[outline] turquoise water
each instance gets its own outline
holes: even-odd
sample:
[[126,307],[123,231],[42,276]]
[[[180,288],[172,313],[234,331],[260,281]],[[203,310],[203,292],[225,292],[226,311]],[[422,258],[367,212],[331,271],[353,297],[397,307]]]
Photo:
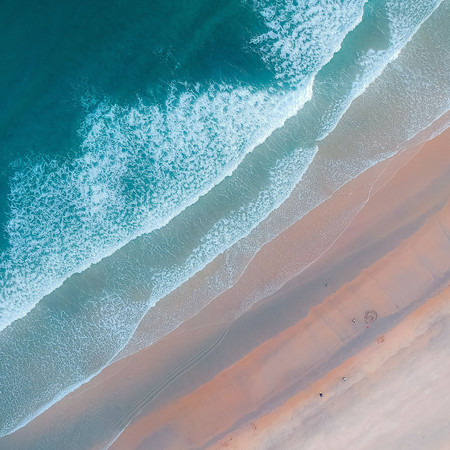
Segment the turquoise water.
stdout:
[[[259,248],[360,172],[389,156],[448,110],[448,1],[427,0],[411,3],[398,0],[362,1],[249,1],[155,2],[147,5],[127,2],[93,2],[82,7],[76,2],[5,5],[0,31],[1,52],[7,55],[0,76],[0,123],[1,163],[0,206],[2,229],[0,273],[0,384],[2,391],[0,434],[9,434],[107,366],[128,343],[141,319],[163,298],[220,255],[240,246],[239,255],[251,258]],[[201,300],[187,299],[183,306],[154,322],[148,335],[139,338],[138,349],[169,332],[230,285],[242,266],[228,262]]]

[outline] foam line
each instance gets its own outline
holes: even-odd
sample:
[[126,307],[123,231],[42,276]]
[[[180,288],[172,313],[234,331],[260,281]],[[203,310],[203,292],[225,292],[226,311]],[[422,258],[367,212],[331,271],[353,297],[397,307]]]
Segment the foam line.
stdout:
[[[63,162],[54,160],[31,163],[18,170],[11,181],[9,222],[6,230],[9,237],[9,249],[2,255],[0,289],[0,330],[28,313],[41,299],[55,290],[71,275],[79,273],[112,254],[138,236],[162,227],[233,172],[245,156],[300,110],[312,94],[311,90],[315,75],[338,49],[343,39],[361,20],[364,2],[360,0],[338,7],[331,7],[327,1],[315,2],[309,13],[300,17],[299,8],[279,2],[280,19],[292,24],[272,41],[273,20],[266,21],[269,32],[253,40],[267,64],[289,81],[286,85],[264,90],[225,85],[195,86],[188,87],[172,84],[165,105],[145,104],[141,100],[133,107],[123,107],[103,100],[94,107],[86,100],[89,112],[81,128],[83,156],[73,161]],[[297,41],[299,34],[308,34],[319,25],[322,31],[333,29],[333,39],[327,34],[312,44],[304,39],[300,47]],[[267,19],[271,7],[256,1],[256,9]],[[295,45],[295,54],[276,50]]]

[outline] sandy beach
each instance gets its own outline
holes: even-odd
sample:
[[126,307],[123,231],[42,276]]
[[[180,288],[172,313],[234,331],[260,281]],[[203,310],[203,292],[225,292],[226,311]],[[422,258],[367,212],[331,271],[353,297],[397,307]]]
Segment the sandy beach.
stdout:
[[[390,235],[398,244],[310,310],[305,318],[260,345],[242,359],[190,394],[139,420],[125,432],[115,444],[115,448],[151,448],[166,429],[166,448],[230,447],[237,448],[326,448],[379,448],[380,442],[390,446],[397,442],[409,445],[414,443],[414,422],[405,417],[397,420],[405,426],[392,435],[393,419],[386,415],[383,407],[394,413],[396,406],[410,409],[416,402],[415,393],[424,391],[423,382],[431,392],[427,404],[432,405],[433,399],[440,398],[440,408],[424,421],[423,434],[428,436],[429,442],[437,445],[449,430],[426,426],[439,419],[442,426],[449,417],[441,391],[450,368],[442,364],[449,335],[442,327],[439,335],[435,330],[448,320],[449,289],[434,298],[434,294],[447,286],[450,267],[450,204],[444,204],[449,195],[448,184],[444,190],[441,182],[449,177],[448,134],[426,145],[386,186],[376,193],[329,253],[328,258],[335,261],[362,239],[370,250],[369,233],[373,244]],[[300,277],[284,287],[277,297],[298,296],[306,277]],[[266,415],[274,403],[289,396],[302,385],[308,385],[280,407]],[[440,374],[434,389],[424,376],[427,372]],[[403,240],[408,231],[404,228],[416,222],[417,230]],[[420,374],[415,373],[416,363],[421,360],[425,361]],[[372,416],[358,421],[366,406]],[[352,389],[356,392],[349,398],[344,395],[344,389]],[[410,383],[402,384],[405,374],[409,374]],[[433,337],[437,345],[424,345]],[[424,440],[417,440],[417,448],[423,448]],[[326,408],[327,402],[334,402],[329,413]],[[383,377],[389,375],[390,385],[383,382]],[[344,409],[351,411],[345,416],[338,412]],[[317,395],[320,391],[327,393],[323,399]],[[347,426],[351,420],[357,424],[352,428]],[[368,389],[373,397],[366,399]],[[382,422],[374,429],[373,422]]]
[[[91,437],[91,448],[103,448],[110,443],[111,429],[118,439],[110,446],[114,449],[263,448],[341,449],[380,448],[443,448],[450,438],[450,415],[446,385],[450,369],[446,356],[450,338],[450,202],[450,134],[449,130],[421,147],[413,148],[391,160],[381,163],[346,185],[326,202],[263,248],[253,260],[236,286],[222,295],[167,337],[148,348],[113,364],[92,380],[56,404],[25,427],[3,439],[8,448],[26,448],[36,442],[48,447],[79,433]],[[301,256],[295,261],[295,252],[308,251],[308,233],[317,234],[321,227],[329,231],[329,221],[346,201],[355,206],[350,224],[344,220],[323,244],[314,263],[303,268]],[[262,280],[277,276],[281,266],[285,272],[299,273],[274,294],[259,302],[234,321],[239,295],[255,289]],[[89,423],[100,416],[104,429],[91,429]],[[352,200],[350,195],[366,196],[363,185],[371,198],[366,202]]]
[[[241,427],[237,431],[226,435],[210,448],[234,448],[337,449],[396,448],[421,449],[425,448],[446,449],[450,438],[450,429],[448,405],[450,398],[447,387],[450,370],[448,362],[448,347],[450,343],[450,289],[447,288],[406,317],[401,323],[382,335],[355,356],[350,358],[273,411]],[[322,390],[325,395],[321,398],[316,395]]]

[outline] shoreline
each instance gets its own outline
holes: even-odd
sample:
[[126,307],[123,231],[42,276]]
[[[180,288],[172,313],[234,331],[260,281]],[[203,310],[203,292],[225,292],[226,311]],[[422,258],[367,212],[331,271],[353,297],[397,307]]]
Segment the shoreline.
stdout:
[[[258,284],[267,285],[266,280],[271,280],[271,288],[273,292],[281,289],[283,285],[316,262],[332,247],[373,193],[389,180],[427,141],[421,141],[437,126],[438,130],[442,125],[440,121],[449,115],[445,113],[427,128],[410,139],[409,143],[420,141],[418,145],[401,145],[398,153],[369,167],[353,179],[347,181],[339,188],[315,206],[309,205],[304,211],[304,216],[289,225],[276,235],[267,230],[277,224],[280,219],[278,215],[291,215],[289,209],[296,208],[292,198],[299,194],[301,201],[308,202],[304,194],[300,194],[299,184],[304,188],[319,189],[314,176],[307,172],[293,192],[281,207],[273,212],[244,239],[243,245],[239,242],[217,257],[203,269],[166,296],[147,312],[139,324],[129,343],[119,353],[113,361],[126,357],[151,345],[173,333],[185,329],[185,324],[194,321],[196,317],[203,317],[202,311],[211,309],[210,304],[218,303],[218,299],[226,298],[227,305],[231,304],[230,294],[236,298],[247,298],[247,304],[236,304],[233,311],[229,311],[224,317],[211,320],[219,323],[233,321],[255,303],[270,296],[271,292],[263,292],[261,298],[255,298],[255,292],[259,293]],[[266,269],[271,265],[264,262],[256,266],[256,272],[252,277],[261,278],[262,271],[266,271],[264,280],[256,280],[256,288],[252,290],[247,287],[239,288],[242,276],[248,277],[248,273],[255,266],[254,261],[259,259],[269,248],[280,254],[278,247],[282,246],[286,256],[283,261],[278,254],[278,270],[291,269],[293,261],[296,267],[289,271],[289,276],[280,279],[278,271],[270,273]],[[286,245],[283,241],[292,240],[292,230],[297,230],[297,238],[304,241],[295,251],[306,255],[303,261],[297,261],[298,257],[292,254],[291,242]],[[160,324],[165,321],[172,324],[172,317],[176,317],[181,321],[169,332]],[[273,236],[261,246],[254,247],[260,237],[254,237],[253,233]],[[228,269],[229,261],[240,268],[224,276]],[[180,320],[179,311],[186,311],[186,305],[189,312],[180,314],[185,318]],[[314,247],[320,240],[320,250]],[[315,234],[321,234],[319,241]],[[338,221],[337,229],[332,228]],[[316,233],[318,225],[321,232]],[[246,255],[249,248],[251,256]],[[273,286],[274,279],[278,286]],[[228,284],[224,291],[223,284]],[[184,299],[189,299],[187,306]],[[241,252],[246,256],[240,257]],[[195,303],[190,300],[196,298]]]
[[[414,232],[405,240],[400,236],[400,243],[384,257],[378,258],[372,266],[374,271],[381,270],[384,277],[384,284],[399,295],[403,293],[403,299],[393,303],[388,307],[387,294],[379,302],[379,316],[375,329],[364,328],[358,333],[360,342],[355,344],[355,336],[349,335],[348,330],[352,315],[358,316],[358,326],[365,308],[373,308],[377,301],[376,296],[381,294],[384,290],[377,290],[364,271],[351,282],[347,288],[341,287],[341,293],[326,297],[322,303],[311,309],[304,320],[310,320],[310,327],[314,327],[314,337],[306,338],[307,345],[298,336],[308,325],[299,323],[293,326],[296,331],[291,331],[289,337],[281,338],[279,334],[259,346],[233,365],[223,371],[212,380],[186,396],[164,408],[142,417],[123,434],[112,448],[134,447],[134,442],[138,442],[138,436],[149,435],[155,438],[158,434],[158,421],[162,425],[172,424],[171,430],[180,440],[175,439],[167,448],[175,448],[202,447],[214,442],[214,438],[207,441],[194,440],[211,429],[210,435],[214,435],[214,427],[227,428],[223,423],[228,423],[228,427],[233,427],[241,421],[248,424],[252,418],[252,411],[270,408],[268,402],[261,400],[274,395],[273,389],[290,384],[295,376],[288,371],[294,371],[289,360],[292,352],[302,344],[308,348],[302,358],[303,366],[295,368],[295,372],[298,376],[314,359],[310,353],[311,349],[319,349],[325,353],[326,357],[322,363],[315,363],[315,367],[310,376],[310,381],[321,373],[331,369],[322,365],[330,364],[330,354],[338,350],[342,342],[347,343],[347,352],[356,351],[355,347],[362,349],[372,341],[377,338],[379,333],[385,333],[405,316],[412,311],[424,300],[421,295],[429,295],[445,281],[450,274],[450,257],[445,260],[446,252],[435,257],[437,261],[448,263],[444,278],[436,285],[419,270],[415,272],[416,283],[405,292],[405,286],[398,286],[400,274],[395,272],[394,266],[403,260],[402,268],[407,270],[413,267],[412,262],[402,253],[407,242],[421,239],[427,230],[427,223],[435,221],[437,213],[432,210],[430,214],[431,218],[418,225],[418,230]],[[329,256],[332,257],[333,250],[337,254],[353,240],[353,232],[357,229],[367,232],[367,226],[373,213],[380,210],[390,183],[396,183],[397,195],[388,192],[392,209],[387,217],[386,221],[392,223],[395,212],[406,192],[399,192],[400,186],[404,185],[406,179],[411,176],[411,167],[407,165],[389,182],[374,195],[365,209],[358,216],[346,232],[350,240],[346,242],[345,232],[339,245],[333,248]],[[372,294],[371,301],[367,300],[364,305],[357,305],[356,310],[343,320],[341,308],[333,312],[331,306],[326,304],[328,299],[333,300],[343,306],[347,303],[348,311],[352,306],[352,301],[347,300],[357,284],[359,296]],[[417,175],[424,166],[424,159],[429,156],[423,152],[416,157],[423,159],[412,160],[415,181],[419,181]],[[192,420],[181,417],[182,411],[189,411],[193,414],[197,414],[197,423],[207,430],[192,430]],[[419,218],[423,217],[424,211],[429,207],[429,203],[423,199],[418,208],[410,212],[410,216],[414,214]],[[297,283],[296,287],[286,286],[281,289],[290,292],[298,292],[301,286],[300,280],[293,280],[293,284]],[[213,408],[220,403],[222,409],[231,411],[227,420]],[[421,182],[417,182],[417,191],[423,190],[426,183],[426,175]],[[449,214],[449,204],[444,209],[437,207],[446,218]],[[384,269],[387,263],[385,257],[391,261],[389,269],[385,274]],[[448,130],[438,141],[442,143],[449,134]],[[419,295],[411,301],[411,295],[415,290]],[[271,384],[270,380],[277,376],[281,378]],[[240,394],[245,398],[241,401],[235,397]],[[345,360],[347,356],[343,351],[340,358]],[[242,385],[244,376],[248,377],[247,383]],[[426,259],[426,248],[422,248],[422,253]],[[320,316],[327,317],[321,325]],[[263,305],[256,305],[255,309],[263,309]],[[400,235],[406,232],[400,226]],[[389,271],[394,274],[390,277],[386,275]],[[399,228],[397,224],[394,224],[394,231]],[[273,298],[265,300],[268,305]],[[439,246],[433,248],[435,252],[439,250]],[[237,402],[239,406],[233,405],[233,400]],[[278,297],[282,296],[283,292],[278,292]],[[283,370],[288,379],[283,378]],[[255,397],[260,400],[255,405]],[[216,394],[222,390],[227,393]],[[428,172],[428,176],[432,176],[433,172]],[[249,398],[246,392],[252,392]],[[322,340],[324,348],[320,349]],[[426,144],[426,151],[430,144]],[[246,404],[252,405],[249,409]],[[282,356],[276,357],[280,352]],[[223,433],[215,435],[220,437]],[[305,379],[303,384],[308,384]],[[414,198],[414,192],[410,193]],[[240,372],[238,366],[242,366]],[[154,433],[150,434],[152,428]],[[232,386],[227,390],[228,385]],[[216,416],[214,420],[210,418]],[[447,165],[447,174],[449,169]]]
[[[336,332],[348,326],[349,317],[344,325],[325,303],[344,285],[357,278],[362,268],[369,267],[421,230],[428,219],[433,218],[442,207],[442,196],[450,191],[450,183],[445,175],[450,173],[450,163],[443,149],[433,149],[442,160],[423,164],[425,149],[432,148],[446,139],[450,134],[449,130],[431,141],[383,187],[378,190],[329,250],[307,270],[287,283],[273,295],[261,301],[240,317],[231,323],[229,332],[221,337],[225,324],[214,324],[214,320],[227,314],[231,292],[225,294],[169,335],[149,348],[113,364],[84,386],[62,400],[25,427],[7,438],[11,445],[23,445],[27,442],[52,442],[51,430],[58,426],[62,435],[85,414],[94,421],[102,417],[102,429],[93,430],[92,447],[99,448],[108,442],[102,436],[126,424],[128,417],[134,420],[111,448],[135,448],[133,442],[143,442],[149,433],[153,442],[161,442],[163,448],[186,448],[190,445],[201,446],[218,439],[247,416],[244,409],[228,410],[228,416],[206,430],[187,428],[182,416],[187,406],[191,412],[201,397],[202,389],[208,391],[207,418],[212,420],[219,403],[213,399],[216,392],[227,392],[230,398],[242,389],[237,388],[246,374],[261,374],[262,361],[248,363],[261,348],[275,345],[264,358],[276,356],[277,352],[275,343],[282,345],[279,336],[300,321],[315,318],[311,322],[319,334],[324,333],[323,342],[331,347],[326,351],[337,352],[340,342],[353,343],[352,352],[369,344],[374,330],[360,330],[364,337],[358,343],[355,335]],[[288,245],[300,232],[292,226],[271,246],[257,256],[273,257],[275,247],[280,251],[280,242]],[[268,406],[264,383],[259,381],[257,393],[250,403],[253,411]],[[376,324],[388,329],[410,312],[406,299],[399,314],[384,322],[381,312]],[[322,311],[337,329],[330,334],[313,311],[323,305]],[[327,210],[335,196],[312,215],[310,224],[316,232],[321,210]],[[282,378],[289,357],[285,357],[271,372]],[[318,363],[310,375],[311,380],[331,369]],[[282,394],[275,389],[271,408],[282,400]],[[400,204],[404,211],[403,222],[394,214]],[[253,285],[247,281],[248,272],[240,280],[250,291]],[[154,397],[152,396],[168,378],[172,381]],[[361,289],[368,289],[368,280],[360,279]],[[298,302],[298,292],[302,292],[302,298],[308,298],[308,302]],[[405,182],[415,180],[416,192]],[[307,347],[312,348],[322,342],[315,339]],[[160,417],[166,417],[165,432],[158,425],[163,426]],[[232,375],[237,366],[242,368],[240,375]],[[417,175],[417,170],[424,168],[421,180]],[[393,183],[395,188],[388,196],[386,192]],[[341,200],[345,198],[341,190],[336,196]],[[353,185],[352,189],[363,181],[360,177]],[[222,416],[227,414],[226,407],[221,406]],[[292,335],[285,343],[294,342]],[[169,443],[169,434],[176,440]],[[219,377],[228,380],[217,383]],[[344,351],[340,358],[349,357]],[[305,376],[302,384],[307,384],[308,380]],[[231,385],[235,392],[227,391]],[[308,360],[305,353],[303,364]],[[324,361],[331,361],[329,355]]]

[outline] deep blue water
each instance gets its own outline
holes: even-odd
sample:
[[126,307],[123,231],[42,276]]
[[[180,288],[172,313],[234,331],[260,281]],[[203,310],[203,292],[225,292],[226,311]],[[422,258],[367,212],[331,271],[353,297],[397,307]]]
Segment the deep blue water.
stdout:
[[[77,131],[85,114],[79,98],[93,92],[99,98],[106,96],[114,102],[134,104],[137,94],[157,103],[165,102],[170,82],[209,83],[218,81],[250,84],[256,80],[262,84],[271,82],[274,75],[248,43],[263,21],[247,6],[239,1],[195,1],[111,2],[95,1],[81,5],[76,1],[57,2],[53,1],[35,2],[3,2],[0,20],[0,51],[2,55],[2,70],[0,74],[0,133],[1,151],[0,208],[2,231],[8,218],[7,194],[9,190],[8,179],[11,174],[10,164],[20,159],[41,157],[60,158],[74,157],[80,153],[80,138]],[[2,234],[1,248],[5,248],[8,235]]]

